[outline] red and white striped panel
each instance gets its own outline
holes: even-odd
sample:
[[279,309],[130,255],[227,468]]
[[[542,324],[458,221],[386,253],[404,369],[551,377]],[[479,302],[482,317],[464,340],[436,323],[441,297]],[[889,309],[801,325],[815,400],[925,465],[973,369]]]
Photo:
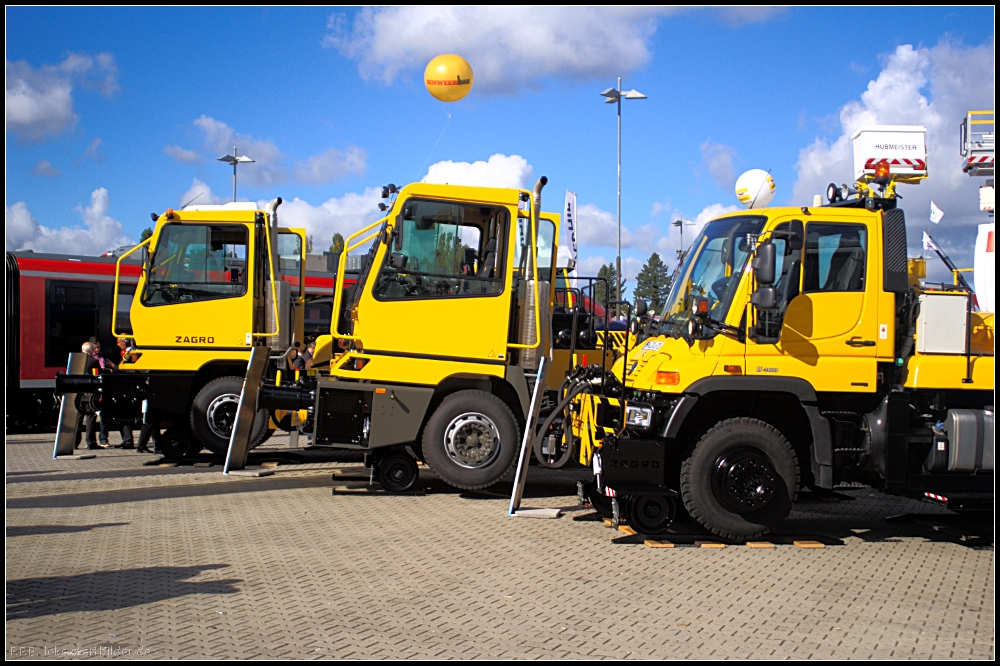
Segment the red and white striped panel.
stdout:
[[[926,161],[921,159],[899,158],[887,159],[890,165],[890,172],[926,173],[927,169]],[[864,169],[866,173],[874,173],[875,169],[875,164],[883,158],[867,158]]]

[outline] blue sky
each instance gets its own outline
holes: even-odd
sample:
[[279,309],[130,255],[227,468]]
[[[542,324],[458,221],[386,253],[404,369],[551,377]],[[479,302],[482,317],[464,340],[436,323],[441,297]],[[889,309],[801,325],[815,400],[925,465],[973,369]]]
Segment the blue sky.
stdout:
[[[831,181],[850,181],[848,135],[860,121],[928,125],[931,178],[919,187],[903,189],[912,233],[928,227],[926,210],[932,197],[946,216],[932,232],[963,262],[970,263],[976,224],[987,220],[977,209],[977,181],[961,174],[956,129],[966,109],[993,107],[994,8],[867,8],[861,9],[717,10],[446,8],[345,9],[7,8],[7,172],[5,208],[7,248],[98,253],[137,235],[149,222],[149,212],[180,205],[186,193],[201,193],[200,204],[231,197],[231,170],[214,159],[233,146],[259,160],[241,173],[240,197],[258,201],[281,195],[288,203],[285,222],[306,224],[322,249],[333,231],[347,231],[372,218],[378,200],[371,187],[430,178],[530,185],[540,174],[550,177],[546,208],[557,211],[567,187],[580,196],[583,269],[614,259],[616,112],[596,94],[623,76],[623,87],[640,89],[649,99],[624,104],[622,221],[626,228],[626,273],[634,273],[653,249],[670,257],[677,244],[668,222],[680,215],[700,222],[737,203],[731,185],[748,168],[770,169],[777,184],[776,203],[806,204]],[[435,101],[423,88],[420,75],[430,56],[451,51],[467,57],[477,75],[468,98],[450,105]]]

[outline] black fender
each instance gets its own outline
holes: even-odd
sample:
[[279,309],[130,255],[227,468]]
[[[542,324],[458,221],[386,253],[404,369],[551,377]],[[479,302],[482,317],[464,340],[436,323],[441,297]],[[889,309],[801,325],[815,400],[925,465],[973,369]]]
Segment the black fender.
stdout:
[[716,391],[742,391],[760,393],[783,393],[793,395],[797,397],[809,421],[812,438],[810,449],[811,468],[817,487],[833,489],[833,453],[831,429],[828,420],[819,412],[817,393],[809,382],[799,378],[777,377],[720,376],[704,378],[693,383],[677,403],[668,418],[661,436],[666,437],[676,437],[685,419],[700,397]]

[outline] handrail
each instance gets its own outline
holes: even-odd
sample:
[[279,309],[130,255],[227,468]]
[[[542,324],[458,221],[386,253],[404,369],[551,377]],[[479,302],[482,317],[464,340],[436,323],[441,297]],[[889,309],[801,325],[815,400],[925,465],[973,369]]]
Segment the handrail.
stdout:
[[116,263],[115,279],[113,297],[112,320],[112,335],[117,338],[126,336],[126,333],[117,333],[117,307],[119,292],[120,270],[120,265],[123,260],[138,249],[143,247],[149,245],[153,238],[153,235],[149,238],[134,247],[119,258]]
[[379,232],[371,234],[352,245],[351,241],[368,232],[372,229],[385,223],[384,217],[361,229],[348,237],[338,260],[338,267],[335,281],[331,331],[331,335],[334,339],[359,340],[358,336],[339,334],[339,326],[344,277],[348,253],[376,237]]

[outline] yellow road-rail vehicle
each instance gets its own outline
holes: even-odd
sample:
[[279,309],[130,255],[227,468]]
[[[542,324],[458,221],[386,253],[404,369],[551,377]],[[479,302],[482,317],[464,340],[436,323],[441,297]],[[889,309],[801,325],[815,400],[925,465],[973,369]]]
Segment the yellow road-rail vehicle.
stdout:
[[594,463],[595,479],[589,490],[596,506],[609,513],[620,513],[633,527],[648,534],[662,533],[681,509],[710,531],[728,538],[757,537],[781,522],[801,488],[831,489],[840,482],[861,482],[891,493],[941,502],[953,509],[992,509],[994,475],[994,314],[975,311],[973,292],[956,271],[954,285],[923,284],[924,259],[908,259],[904,212],[893,195],[894,181],[881,189],[862,181],[844,197],[831,185],[829,205],[755,209],[723,215],[705,225],[676,275],[659,330],[618,361],[604,381],[584,375],[577,384],[582,391],[573,405],[573,431],[581,441],[581,463]]
[[[512,476],[526,423],[536,423],[528,405],[538,382],[549,389],[549,412],[554,406],[555,393],[573,363],[573,355],[589,354],[587,363],[600,368],[614,360],[616,337],[595,315],[594,291],[555,284],[560,215],[541,212],[541,191],[547,181],[543,176],[532,191],[415,183],[396,191],[384,217],[347,238],[345,252],[370,246],[354,287],[346,292],[336,287],[331,336],[319,338],[312,373],[299,379],[264,380],[243,393],[261,409],[298,412],[315,446],[361,451],[382,486],[391,491],[407,491],[417,479],[416,457],[426,462],[445,482],[462,489],[482,489]],[[539,377],[540,360],[551,354],[556,357],[555,369]],[[237,426],[230,455],[245,446],[245,433]],[[554,438],[549,464],[559,464],[555,450]]]
[[[156,226],[151,237],[119,258],[118,268],[129,255],[141,253],[144,265],[129,309],[128,322],[121,322],[116,307],[112,333],[134,339],[136,351],[123,359],[117,371],[96,376],[83,375],[83,364],[57,376],[56,393],[74,399],[68,406],[65,399],[57,438],[75,439],[76,420],[65,416],[77,408],[98,411],[107,426],[152,424],[158,449],[170,457],[182,457],[205,448],[222,455],[227,449],[251,350],[264,347],[276,360],[302,341],[305,305],[305,229],[278,228],[279,197],[260,211],[255,203],[192,206],[155,215]],[[253,446],[260,443],[271,433],[266,412],[259,413],[252,427]],[[115,303],[119,300],[120,269],[116,274]],[[273,359],[268,374],[274,377],[275,365]]]

